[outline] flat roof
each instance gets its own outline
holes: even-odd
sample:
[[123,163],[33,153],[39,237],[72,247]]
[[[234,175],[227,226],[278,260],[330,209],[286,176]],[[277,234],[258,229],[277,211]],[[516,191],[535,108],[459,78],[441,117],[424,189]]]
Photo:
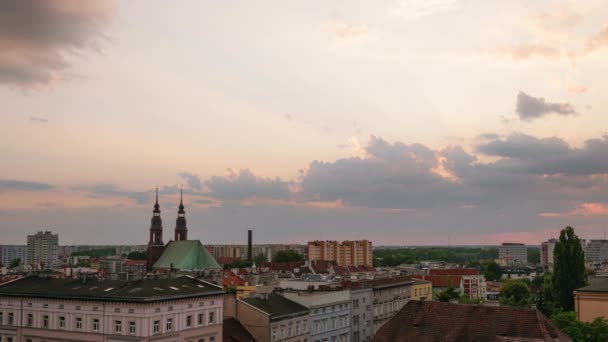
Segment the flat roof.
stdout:
[[275,293],[267,294],[267,297],[259,296],[249,296],[240,300],[270,315],[270,319],[291,315],[308,315],[309,311],[308,308]]
[[119,302],[138,302],[143,303],[224,294],[223,289],[216,285],[187,276],[181,276],[173,278],[155,279],[150,278],[131,281],[106,280],[102,281],[91,279],[84,281],[80,279],[65,279],[43,278],[35,276],[30,276],[0,285],[0,296],[17,297],[31,297],[38,298],[84,300]]

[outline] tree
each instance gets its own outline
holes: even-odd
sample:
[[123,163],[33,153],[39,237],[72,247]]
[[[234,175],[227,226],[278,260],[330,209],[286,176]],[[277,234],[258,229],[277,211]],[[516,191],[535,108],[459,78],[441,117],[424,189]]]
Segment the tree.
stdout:
[[146,260],[147,258],[147,252],[145,251],[140,252],[136,251],[132,251],[134,252],[130,252],[127,256],[127,259],[132,260]]
[[574,290],[584,286],[587,280],[584,263],[584,255],[579,238],[575,233],[573,228],[569,226],[560,231],[560,237],[555,246],[554,253],[553,289],[556,297],[556,304],[564,311],[570,311],[574,310]]
[[257,265],[264,264],[262,263],[267,263],[268,260],[266,256],[262,253],[259,254],[253,258],[253,262]]
[[561,312],[554,315],[551,318],[554,324],[563,332],[571,337],[574,342],[601,342],[608,341],[608,322],[599,316],[591,322],[582,322],[576,319],[576,313],[571,311],[566,312]]
[[272,259],[272,262],[297,262],[305,260],[303,255],[292,250],[286,250],[284,251],[280,251],[275,254]]
[[527,262],[533,264],[540,264],[540,248],[536,247],[528,247],[527,250]]
[[495,281],[500,280],[500,279],[502,275],[502,271],[499,265],[494,261],[490,261],[489,263],[485,264],[485,266],[484,277],[489,281]]
[[500,301],[501,305],[517,307],[528,307],[530,299],[530,289],[527,284],[519,280],[511,279],[506,281],[505,281],[500,290]]
[[9,267],[10,269],[19,267],[21,263],[21,259],[19,258],[15,258],[17,259],[14,259],[10,262]]
[[437,300],[441,301],[442,302],[448,302],[453,299],[460,299],[460,295],[458,291],[454,287],[450,286],[445,290],[437,294]]

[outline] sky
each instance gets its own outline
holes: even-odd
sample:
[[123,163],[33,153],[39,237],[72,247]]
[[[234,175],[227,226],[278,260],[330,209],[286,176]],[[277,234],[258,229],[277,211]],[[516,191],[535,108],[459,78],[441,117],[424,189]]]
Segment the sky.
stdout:
[[202,1],[2,0],[0,6],[0,243],[25,244],[27,234],[46,229],[59,233],[60,244],[146,244],[157,185],[166,241],[172,237],[182,187],[190,238],[207,243],[245,243],[247,229],[253,229],[255,243],[301,243],[317,239],[370,239],[377,245],[540,243],[571,224],[582,239],[602,239],[608,230],[608,99],[605,95],[608,67],[608,5],[604,0],[554,1],[393,0],[389,1],[253,1],[210,2]]

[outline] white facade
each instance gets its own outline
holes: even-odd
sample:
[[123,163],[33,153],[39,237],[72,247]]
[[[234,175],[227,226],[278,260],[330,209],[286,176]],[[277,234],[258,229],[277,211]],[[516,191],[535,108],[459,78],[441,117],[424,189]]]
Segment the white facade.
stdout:
[[310,317],[309,321],[310,329],[310,342],[334,341],[337,342],[350,342],[351,313],[350,290],[338,290],[340,291],[314,292],[288,292],[281,294],[286,298],[298,303],[310,309]]
[[499,248],[499,259],[520,263],[527,263],[527,248],[524,244],[516,243],[503,243]]
[[608,240],[590,240],[587,244],[585,249],[586,253],[586,258],[588,262],[593,263],[601,263],[608,260]]

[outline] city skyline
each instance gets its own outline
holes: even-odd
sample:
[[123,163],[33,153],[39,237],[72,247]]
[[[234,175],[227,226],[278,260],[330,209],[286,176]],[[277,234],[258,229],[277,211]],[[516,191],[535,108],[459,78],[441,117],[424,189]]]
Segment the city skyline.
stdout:
[[190,239],[200,239],[204,244],[241,243],[248,229],[254,229],[254,243],[303,243],[310,240],[371,240],[376,245],[497,245],[504,241],[539,245],[570,224],[585,240],[605,237],[608,208],[608,137],[602,70],[607,67],[608,7],[601,1],[486,2],[482,4],[463,0],[391,1],[356,6],[343,1],[297,4],[269,1],[227,7],[186,0],[178,6],[159,2],[91,1],[10,1],[0,9],[0,96],[3,106],[0,134],[0,232],[3,244],[24,244],[26,235],[47,229],[59,234],[61,245],[80,244],[146,243],[156,185],[159,189],[164,230],[173,231],[182,186]]

